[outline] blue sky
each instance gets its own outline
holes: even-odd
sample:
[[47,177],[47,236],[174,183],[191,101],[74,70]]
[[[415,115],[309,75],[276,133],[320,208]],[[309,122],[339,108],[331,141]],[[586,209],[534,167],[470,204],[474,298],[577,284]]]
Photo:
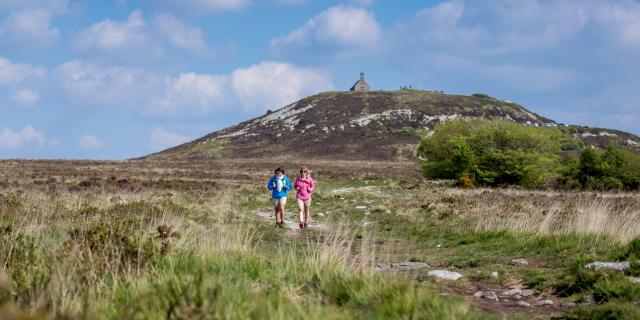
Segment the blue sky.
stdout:
[[464,94],[480,92],[522,104],[528,109],[561,122],[613,128],[640,134],[640,1],[541,0],[433,1],[350,0],[338,1],[293,0],[118,0],[114,1],[64,0],[0,0],[0,158],[68,158],[125,159],[158,151],[264,113],[311,94],[329,90],[348,90],[362,69],[373,89],[396,89],[402,86]]

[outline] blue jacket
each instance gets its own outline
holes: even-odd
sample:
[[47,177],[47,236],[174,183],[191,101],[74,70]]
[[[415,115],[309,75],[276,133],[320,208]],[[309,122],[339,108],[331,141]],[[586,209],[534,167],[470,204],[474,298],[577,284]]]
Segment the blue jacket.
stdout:
[[283,175],[282,178],[284,180],[284,184],[280,192],[278,192],[277,187],[277,177],[274,175],[269,181],[267,184],[267,188],[272,191],[272,198],[275,199],[279,199],[283,197],[287,197],[287,192],[291,189],[291,185],[290,181],[287,177]]

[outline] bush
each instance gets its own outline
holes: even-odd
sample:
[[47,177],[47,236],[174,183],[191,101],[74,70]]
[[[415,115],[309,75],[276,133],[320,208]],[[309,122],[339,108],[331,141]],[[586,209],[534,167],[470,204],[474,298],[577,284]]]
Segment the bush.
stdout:
[[583,307],[566,313],[558,319],[575,320],[583,319],[602,320],[625,320],[640,319],[640,307],[634,305],[615,303],[607,303],[603,305]]
[[596,301],[600,302],[612,300],[617,300],[629,302],[632,302],[640,300],[640,286],[631,282],[619,275],[616,275],[610,278],[600,281],[595,285],[594,296]]
[[588,148],[583,151],[580,160],[578,171],[574,175],[579,180],[583,187],[587,188],[607,190],[614,189],[624,189],[635,190],[640,188],[640,155],[632,153],[628,151],[620,149],[613,145],[609,145],[603,152],[592,148]]
[[426,159],[423,168],[425,176],[429,178],[460,179],[464,177],[471,177],[479,184],[492,186],[510,184],[520,185],[528,187],[541,187],[554,184],[561,171],[561,142],[570,139],[556,128],[524,126],[513,122],[502,120],[486,120],[479,119],[470,121],[453,121],[438,125],[434,134],[423,141],[417,153]]
[[632,190],[640,189],[640,155],[616,147],[612,145],[603,150],[584,148],[584,143],[553,127],[539,127],[525,126],[511,121],[478,119],[469,121],[463,120],[453,121],[440,124],[436,127],[434,134],[424,139],[418,149],[418,155],[425,159],[423,166],[423,173],[426,178],[458,180],[460,186],[469,187],[477,184],[486,186],[517,185],[530,188],[557,187],[567,189],[583,188],[588,189],[611,190],[623,189]]

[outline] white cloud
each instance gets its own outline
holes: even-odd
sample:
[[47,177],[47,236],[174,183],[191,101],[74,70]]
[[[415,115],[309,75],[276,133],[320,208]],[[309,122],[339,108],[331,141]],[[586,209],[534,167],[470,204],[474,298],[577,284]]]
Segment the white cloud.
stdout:
[[185,10],[191,13],[198,14],[204,14],[217,13],[223,11],[230,11],[242,9],[249,5],[252,2],[249,0],[161,0],[158,2],[164,3],[181,10]]
[[328,78],[321,72],[315,69],[299,68],[291,64],[268,61],[247,68],[235,70],[232,74],[232,86],[235,92],[242,104],[245,110],[264,110],[268,108],[280,107],[311,94],[332,89],[332,84]]
[[39,79],[44,77],[45,73],[44,69],[37,68],[30,65],[24,64],[12,63],[10,60],[0,57],[0,85],[6,85],[15,84],[31,79]]
[[136,108],[142,115],[149,116],[190,117],[208,114],[215,112],[232,113],[241,110],[248,113],[262,112],[268,108],[280,107],[311,94],[331,89],[333,86],[328,75],[321,70],[310,68],[303,68],[287,63],[268,61],[236,70],[228,74],[216,74],[182,73],[174,76],[166,73],[156,73],[146,70],[112,66],[104,66],[79,60],[72,60],[55,68],[53,72],[53,81],[57,86],[57,92],[71,105],[86,107],[106,107],[123,110],[127,108]]
[[350,3],[354,5],[363,6],[369,6],[373,5],[375,1],[373,0],[349,0],[349,4]]
[[35,91],[28,89],[17,89],[12,95],[12,99],[17,103],[23,106],[27,106],[28,107],[33,106],[39,101],[40,97],[39,93]]
[[184,23],[172,15],[166,14],[160,14],[155,16],[148,21],[144,19],[141,11],[137,10],[131,13],[125,21],[119,21],[105,20],[95,23],[78,34],[73,41],[73,47],[79,51],[103,53],[112,58],[121,58],[126,61],[136,60],[141,61],[146,61],[150,59],[160,59],[168,56],[173,48],[186,51],[198,57],[210,58],[214,56],[214,51],[206,43],[202,29]]
[[151,146],[154,151],[158,151],[181,144],[190,140],[190,138],[167,130],[162,127],[157,127],[150,132],[150,142]]
[[82,136],[79,142],[82,149],[98,149],[102,147],[103,146],[103,142],[99,139],[91,134],[87,134],[87,135]]
[[34,145],[38,147],[43,147],[45,144],[45,136],[43,132],[35,129],[31,124],[25,126],[22,130],[18,131],[14,131],[9,127],[5,127],[0,133],[0,148],[19,148],[31,145]]
[[187,26],[173,16],[166,14],[160,14],[154,18],[154,22],[160,34],[166,37],[173,46],[190,51],[196,55],[203,56],[207,56],[211,54],[211,50],[208,48],[204,39],[202,30],[199,28]]
[[40,9],[46,9],[56,14],[61,14],[66,12],[68,8],[69,2],[68,0],[2,0],[0,3],[0,9],[10,10],[29,9],[39,8]]
[[635,47],[640,47],[640,3],[625,1],[621,3],[607,4],[603,4],[603,7],[598,10],[596,17],[597,20],[606,25],[621,43]]
[[202,74],[188,73],[184,73],[169,81],[164,97],[155,101],[153,110],[150,113],[158,115],[176,114],[179,112],[190,111],[196,114],[204,114],[211,111],[215,108],[224,107],[221,105],[224,101],[225,95],[228,90],[228,79],[224,76]]
[[53,12],[43,9],[26,9],[11,13],[9,17],[0,26],[0,38],[6,39],[13,42],[37,46],[47,46],[51,45],[57,41],[60,35],[59,29],[51,26],[51,20],[53,16]]
[[55,82],[68,101],[76,105],[89,106],[103,105],[108,106],[116,106],[120,104],[134,104],[151,92],[153,87],[159,79],[154,74],[136,69],[121,67],[105,67],[79,60],[72,60],[56,67],[54,71]]
[[290,5],[298,5],[305,4],[309,2],[309,0],[276,0],[278,3]]
[[75,40],[75,45],[78,49],[85,50],[93,49],[110,51],[131,48],[138,48],[148,42],[148,36],[146,30],[146,25],[143,19],[142,14],[138,9],[130,14],[127,20],[123,22],[112,21],[107,19],[94,24],[87,29],[82,31]]
[[352,51],[367,50],[372,50],[378,45],[382,37],[382,31],[373,13],[361,8],[350,7],[339,5],[327,10],[312,18],[302,27],[289,33],[285,36],[272,39],[270,43],[270,49],[272,53],[277,55],[288,51],[307,47],[318,46],[335,46]]

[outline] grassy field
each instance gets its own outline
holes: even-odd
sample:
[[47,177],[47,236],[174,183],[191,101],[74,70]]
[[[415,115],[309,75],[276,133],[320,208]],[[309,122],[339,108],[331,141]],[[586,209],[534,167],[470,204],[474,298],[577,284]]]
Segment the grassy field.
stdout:
[[[0,161],[0,318],[31,319],[67,318],[150,319],[263,319],[399,319],[635,319],[640,317],[640,285],[629,280],[640,275],[640,224],[640,194],[530,191],[511,189],[458,189],[439,182],[422,182],[419,171],[412,163],[321,162],[308,164],[319,184],[312,208],[312,229],[278,229],[270,219],[269,195],[263,186],[274,168],[281,163],[293,173],[297,163],[289,161],[223,161],[204,163],[168,162]],[[631,261],[631,268],[624,273],[586,270],[583,266],[590,261]],[[410,271],[378,271],[376,266],[407,261],[428,263],[429,267]],[[455,282],[426,276],[432,268],[459,272],[463,277]],[[523,297],[504,297],[499,294],[510,289],[533,289],[533,294]],[[479,291],[497,293],[496,300],[473,296]],[[293,221],[297,213],[292,200],[288,206],[288,218]],[[516,259],[527,259],[527,265],[512,262]],[[553,304],[535,305],[549,299]]]

